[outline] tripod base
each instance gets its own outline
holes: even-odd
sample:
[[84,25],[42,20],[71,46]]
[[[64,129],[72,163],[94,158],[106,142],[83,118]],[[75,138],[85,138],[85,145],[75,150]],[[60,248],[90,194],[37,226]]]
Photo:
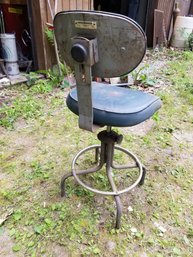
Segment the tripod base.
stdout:
[[[145,177],[146,171],[145,167],[141,163],[135,155],[126,149],[114,144],[122,141],[122,135],[119,135],[115,132],[111,130],[106,130],[99,133],[98,137],[101,142],[101,145],[96,145],[90,146],[82,150],[77,154],[73,160],[72,165],[72,172],[69,173],[63,176],[61,180],[61,196],[66,196],[65,187],[65,183],[67,178],[73,176],[80,185],[89,190],[95,193],[105,195],[110,195],[114,197],[116,204],[117,210],[116,217],[116,221],[115,228],[120,229],[122,210],[122,205],[120,195],[127,192],[131,190],[138,185],[143,185]],[[80,179],[81,175],[84,175],[97,172],[101,170],[105,164],[106,173],[108,180],[112,190],[110,191],[102,191],[92,187],[88,185]],[[129,186],[123,189],[118,189],[114,181],[112,170],[113,169],[117,170],[134,169],[134,168],[138,169],[138,176],[136,180]],[[92,168],[84,170],[77,170],[76,165],[80,157],[91,150],[95,150],[95,158],[97,165]],[[115,149],[124,153],[134,162],[129,165],[120,165],[114,164],[113,158]]]

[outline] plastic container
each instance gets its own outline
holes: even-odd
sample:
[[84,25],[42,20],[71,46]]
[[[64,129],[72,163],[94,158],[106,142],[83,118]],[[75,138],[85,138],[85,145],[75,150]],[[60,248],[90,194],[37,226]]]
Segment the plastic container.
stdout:
[[176,21],[174,27],[173,36],[172,34],[171,46],[178,48],[185,49],[189,47],[188,44],[188,38],[191,33],[193,29],[193,17],[177,16]]

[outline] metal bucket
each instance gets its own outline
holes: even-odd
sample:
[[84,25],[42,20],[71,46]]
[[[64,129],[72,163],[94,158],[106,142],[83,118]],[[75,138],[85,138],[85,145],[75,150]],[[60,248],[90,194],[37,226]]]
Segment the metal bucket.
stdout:
[[17,62],[6,62],[5,66],[7,71],[7,74],[10,75],[18,75],[19,73],[19,68]]
[[6,63],[6,68],[8,76],[9,75],[15,75],[19,74],[19,69],[17,61],[18,61],[17,51],[16,47],[16,43],[15,34],[3,33],[5,34],[0,34],[1,43],[2,51],[2,56]]
[[7,33],[3,34],[0,34],[1,43],[2,47],[2,53],[3,59],[7,62],[17,62],[18,60],[16,45],[15,34],[12,34]]

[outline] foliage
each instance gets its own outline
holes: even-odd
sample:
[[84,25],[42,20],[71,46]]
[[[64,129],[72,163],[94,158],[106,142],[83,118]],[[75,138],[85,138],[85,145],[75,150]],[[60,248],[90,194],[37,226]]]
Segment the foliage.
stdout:
[[2,108],[0,110],[0,125],[9,128],[13,128],[13,125],[16,120],[20,117],[21,117],[27,120],[28,119],[34,119],[39,116],[41,115],[42,104],[40,100],[36,98],[34,98],[30,95],[24,95],[22,96],[17,98],[10,104],[3,104]]
[[188,42],[189,48],[192,52],[193,50],[193,30],[188,37]]
[[54,44],[54,34],[53,30],[52,30],[47,27],[45,30],[45,33],[47,38],[50,44],[51,43],[53,46]]
[[[54,65],[52,69],[50,69],[47,71],[42,71],[43,73],[47,75],[47,77],[51,79],[55,84],[61,84],[61,88],[65,88],[65,87],[69,86],[69,84],[67,80],[64,80],[64,77],[68,75],[73,73],[69,67],[64,63],[62,62],[64,61],[59,61],[58,65]],[[46,36],[49,42],[53,45],[54,45],[54,30],[47,28],[46,27],[45,32]],[[60,72],[59,70],[60,68]]]
[[180,52],[177,58],[178,59],[171,62],[167,71],[166,74],[170,79],[173,84],[178,88],[180,94],[189,101],[190,104],[193,104],[193,77],[192,68],[193,52],[187,51],[183,51],[185,52]]
[[148,74],[147,73],[146,71],[149,66],[149,64],[148,66],[147,64],[143,66],[138,69],[133,71],[132,74],[132,75],[134,81],[134,85],[140,85],[146,87],[150,86],[154,86],[156,81]]

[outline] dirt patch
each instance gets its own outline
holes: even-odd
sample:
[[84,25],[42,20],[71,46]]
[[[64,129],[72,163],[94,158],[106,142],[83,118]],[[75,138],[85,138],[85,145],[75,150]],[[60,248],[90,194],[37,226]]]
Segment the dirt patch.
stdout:
[[53,247],[51,251],[52,251],[52,256],[55,257],[69,257],[70,256],[66,251],[65,247],[57,245],[53,246]]
[[191,132],[184,131],[180,132],[177,132],[172,135],[179,141],[183,143],[187,143],[193,145],[193,133]]
[[16,253],[14,253],[12,249],[14,245],[14,243],[10,237],[7,230],[5,230],[1,233],[0,234],[0,256],[3,257],[15,257],[17,256]]
[[148,120],[142,123],[131,127],[121,128],[121,130],[125,133],[130,133],[134,135],[141,136],[145,136],[155,125],[155,121],[151,119],[148,119]]

